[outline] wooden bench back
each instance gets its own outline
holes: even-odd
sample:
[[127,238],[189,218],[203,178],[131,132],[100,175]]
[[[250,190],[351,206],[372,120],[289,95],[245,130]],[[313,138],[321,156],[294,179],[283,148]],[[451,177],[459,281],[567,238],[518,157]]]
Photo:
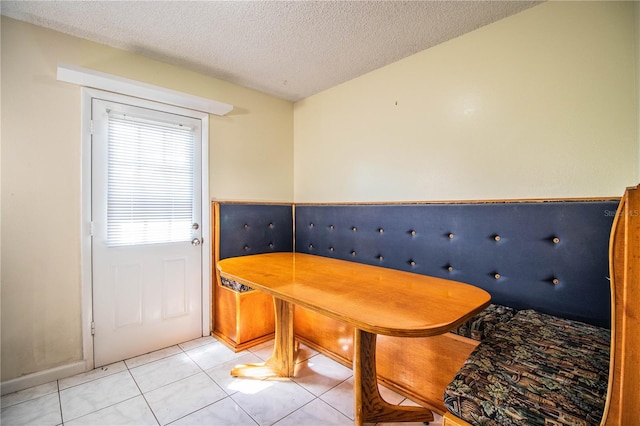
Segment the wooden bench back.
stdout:
[[602,425],[613,426],[637,426],[640,421],[640,185],[627,189],[620,203],[612,228],[610,244],[610,259],[612,306],[612,339],[610,373],[608,395]]

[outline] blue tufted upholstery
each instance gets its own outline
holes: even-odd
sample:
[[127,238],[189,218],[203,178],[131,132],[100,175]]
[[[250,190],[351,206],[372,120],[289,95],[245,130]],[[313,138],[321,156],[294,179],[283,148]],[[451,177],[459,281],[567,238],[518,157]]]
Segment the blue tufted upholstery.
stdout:
[[227,203],[220,203],[219,211],[220,233],[219,259],[254,254],[259,254],[271,252],[293,252],[293,224],[292,205],[287,204]]
[[618,201],[567,201],[563,202],[535,202],[444,204],[336,205],[295,205],[296,251],[403,270],[461,281],[481,287],[492,294],[492,302],[518,309],[535,309],[541,312],[604,327],[610,327],[610,293],[608,279],[608,239]]

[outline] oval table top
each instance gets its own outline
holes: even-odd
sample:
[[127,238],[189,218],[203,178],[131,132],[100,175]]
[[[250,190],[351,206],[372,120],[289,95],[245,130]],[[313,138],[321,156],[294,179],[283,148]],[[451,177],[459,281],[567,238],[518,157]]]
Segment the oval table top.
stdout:
[[490,304],[491,295],[484,290],[465,283],[381,267],[301,253],[270,253],[229,258],[219,261],[217,267],[221,275],[281,299],[348,323],[361,330],[377,334],[405,337],[423,337],[445,333],[471,318]]

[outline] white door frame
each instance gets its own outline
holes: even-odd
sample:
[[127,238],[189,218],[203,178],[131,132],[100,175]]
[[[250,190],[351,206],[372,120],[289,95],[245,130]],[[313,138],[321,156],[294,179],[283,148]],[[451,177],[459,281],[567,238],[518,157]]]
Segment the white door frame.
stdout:
[[[87,371],[94,369],[94,354],[92,328],[93,314],[93,304],[91,220],[92,189],[91,174],[92,167],[91,148],[91,98],[97,98],[122,103],[157,109],[157,103],[94,89],[82,88],[81,126],[81,266],[82,339],[83,345],[83,356]],[[189,115],[202,120],[202,153],[201,158],[202,180],[201,184],[202,192],[202,266],[202,336],[210,335],[212,297],[211,290],[211,243],[209,239],[211,235],[211,206],[209,194],[209,114],[196,111],[190,111]],[[167,106],[168,111],[173,107]]]

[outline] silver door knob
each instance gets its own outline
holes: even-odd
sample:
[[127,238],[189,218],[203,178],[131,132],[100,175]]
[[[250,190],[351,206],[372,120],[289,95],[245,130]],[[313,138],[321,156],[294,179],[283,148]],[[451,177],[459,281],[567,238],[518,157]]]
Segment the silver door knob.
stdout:
[[193,246],[199,246],[201,244],[201,240],[198,238],[194,238],[191,242]]

